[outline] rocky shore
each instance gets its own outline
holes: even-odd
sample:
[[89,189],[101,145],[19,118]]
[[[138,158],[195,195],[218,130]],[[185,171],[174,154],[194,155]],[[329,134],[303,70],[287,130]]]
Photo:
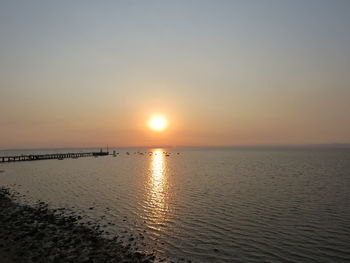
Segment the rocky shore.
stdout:
[[156,262],[155,256],[132,250],[129,246],[122,243],[116,238],[108,239],[101,236],[101,232],[96,228],[92,228],[80,222],[77,217],[64,215],[62,211],[58,209],[50,209],[43,201],[34,206],[22,205],[13,200],[13,194],[6,188],[0,188],[0,257],[3,256],[9,262],[40,262],[44,263],[55,262],[89,263],[98,262],[133,262],[137,263]]

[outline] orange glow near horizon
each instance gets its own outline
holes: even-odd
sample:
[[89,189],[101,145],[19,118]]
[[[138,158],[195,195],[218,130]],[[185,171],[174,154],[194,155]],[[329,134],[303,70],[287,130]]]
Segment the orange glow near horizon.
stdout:
[[151,117],[148,123],[148,126],[154,131],[159,131],[157,132],[163,131],[167,128],[168,124],[167,120],[164,116],[160,115],[156,115]]

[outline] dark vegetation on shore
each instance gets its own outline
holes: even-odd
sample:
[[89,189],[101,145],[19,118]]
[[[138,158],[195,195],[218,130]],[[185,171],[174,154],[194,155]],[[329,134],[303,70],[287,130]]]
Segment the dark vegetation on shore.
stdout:
[[109,239],[102,237],[99,231],[78,222],[78,218],[74,216],[67,216],[58,209],[49,209],[47,205],[43,202],[39,202],[34,206],[23,205],[18,203],[13,200],[13,194],[6,188],[0,188],[0,250],[8,254],[12,255],[16,262],[40,262],[44,263],[53,262],[72,262],[76,263],[111,262],[133,262],[137,263],[156,262],[155,255],[130,250],[130,246],[118,241],[117,238]]

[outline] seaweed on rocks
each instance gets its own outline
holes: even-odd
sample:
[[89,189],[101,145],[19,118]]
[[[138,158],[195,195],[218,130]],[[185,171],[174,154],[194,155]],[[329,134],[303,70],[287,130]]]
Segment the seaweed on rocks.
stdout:
[[12,254],[16,262],[30,262],[49,263],[70,262],[74,263],[125,262],[145,263],[155,261],[155,255],[130,250],[130,247],[126,246],[115,238],[109,239],[102,237],[100,232],[97,230],[78,223],[78,218],[74,216],[66,216],[62,213],[57,213],[58,210],[51,209],[43,202],[39,202],[34,206],[24,205],[14,201],[13,195],[8,188],[0,188],[0,249]]

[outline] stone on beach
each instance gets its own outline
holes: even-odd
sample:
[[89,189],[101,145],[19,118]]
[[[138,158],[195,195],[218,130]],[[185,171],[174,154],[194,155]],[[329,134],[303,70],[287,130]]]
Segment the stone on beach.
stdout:
[[67,216],[59,212],[60,210],[52,210],[43,202],[39,202],[33,207],[17,203],[13,201],[12,196],[9,190],[5,188],[0,188],[0,251],[6,251],[0,253],[0,256],[10,254],[10,259],[4,262],[13,262],[11,258],[17,262],[72,262],[76,263],[85,262],[153,262],[155,259],[154,255],[131,251],[130,246],[126,246],[114,239],[108,239],[101,236],[98,225],[93,229],[77,222],[81,217]]

